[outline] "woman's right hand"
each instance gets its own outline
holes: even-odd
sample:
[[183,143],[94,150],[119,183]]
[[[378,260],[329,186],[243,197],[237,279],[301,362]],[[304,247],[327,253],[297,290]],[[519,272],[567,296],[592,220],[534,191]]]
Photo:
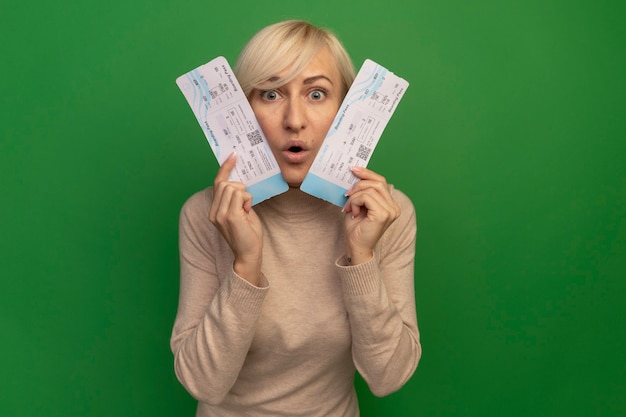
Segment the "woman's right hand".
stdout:
[[252,207],[252,196],[247,191],[244,183],[228,180],[230,174],[236,163],[236,157],[234,152],[222,165],[218,171],[214,183],[214,195],[209,214],[209,219],[221,233],[229,245],[234,255],[234,262],[233,267],[236,274],[253,284],[258,286],[261,272],[263,240],[263,230],[261,222]]

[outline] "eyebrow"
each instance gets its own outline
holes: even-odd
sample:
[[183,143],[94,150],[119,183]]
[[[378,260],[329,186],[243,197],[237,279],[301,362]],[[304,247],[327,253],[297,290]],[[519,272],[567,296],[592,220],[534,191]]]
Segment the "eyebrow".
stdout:
[[303,83],[306,84],[310,84],[315,82],[320,79],[326,79],[332,85],[334,85],[330,78],[324,75],[317,75],[315,76],[309,77],[305,79]]
[[[331,85],[335,85],[334,84],[330,78],[324,75],[315,75],[317,76],[313,76],[306,78],[303,82],[303,84],[311,84],[315,82],[320,79],[326,79]],[[277,76],[274,76],[268,79],[269,82],[273,82],[277,81],[281,78]]]

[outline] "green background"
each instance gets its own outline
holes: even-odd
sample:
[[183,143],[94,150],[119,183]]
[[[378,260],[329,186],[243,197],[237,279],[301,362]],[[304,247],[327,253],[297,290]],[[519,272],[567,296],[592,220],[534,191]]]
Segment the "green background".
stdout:
[[1,258],[0,303],[0,416],[193,416],[195,403],[175,380],[168,340],[176,309],[178,288],[177,215],[186,197],[211,183],[218,165],[174,79],[220,54],[233,61],[245,41],[262,26],[287,18],[303,18],[335,30],[359,67],[364,58],[372,58],[412,83],[379,144],[370,166],[408,194],[417,208],[419,227],[416,260],[416,300],[424,353],[416,374],[401,391],[383,399],[374,398],[357,380],[363,416],[626,416],[626,47],[626,3],[620,0],[412,1],[253,1],[215,2],[192,0],[169,1],[76,0],[59,3],[4,1],[0,7],[0,254]]

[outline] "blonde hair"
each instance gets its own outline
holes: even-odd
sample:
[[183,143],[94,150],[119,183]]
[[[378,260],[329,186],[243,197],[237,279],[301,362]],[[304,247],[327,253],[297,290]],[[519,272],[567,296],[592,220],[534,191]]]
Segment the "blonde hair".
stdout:
[[[299,20],[288,20],[265,27],[252,37],[240,53],[234,68],[234,72],[245,94],[249,97],[252,90],[263,85],[263,89],[276,88],[286,84],[303,71],[321,48],[328,47],[331,54],[339,71],[345,94],[355,78],[355,71],[351,60],[343,45],[331,31],[317,27],[305,21]],[[274,80],[275,75],[284,71],[279,80]]]

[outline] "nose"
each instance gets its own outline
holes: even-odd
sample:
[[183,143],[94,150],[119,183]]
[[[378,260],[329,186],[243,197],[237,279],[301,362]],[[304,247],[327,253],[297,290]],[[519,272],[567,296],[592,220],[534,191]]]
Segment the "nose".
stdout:
[[306,124],[306,113],[305,104],[296,98],[293,98],[288,100],[285,104],[284,116],[283,123],[285,129],[297,132],[305,128]]

